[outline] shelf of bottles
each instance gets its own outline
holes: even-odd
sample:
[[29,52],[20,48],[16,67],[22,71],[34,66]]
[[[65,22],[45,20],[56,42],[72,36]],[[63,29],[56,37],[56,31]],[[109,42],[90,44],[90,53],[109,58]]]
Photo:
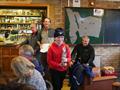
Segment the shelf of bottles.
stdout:
[[36,23],[40,22],[42,20],[43,14],[46,14],[46,10],[45,9],[41,10],[43,9],[0,9],[0,30],[29,30],[31,29],[31,25],[33,22]]

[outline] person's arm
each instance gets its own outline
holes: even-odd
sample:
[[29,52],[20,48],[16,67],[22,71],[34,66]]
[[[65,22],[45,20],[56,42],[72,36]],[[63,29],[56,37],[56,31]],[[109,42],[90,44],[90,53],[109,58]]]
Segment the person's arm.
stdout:
[[95,57],[95,51],[93,47],[91,45],[90,50],[90,57],[88,61],[89,66],[91,64],[92,64]]
[[75,62],[75,58],[76,58],[78,45],[76,45],[73,50],[71,54],[71,59],[72,57],[73,62]]
[[42,30],[38,31],[38,39],[37,43],[41,49],[42,41],[42,35],[41,37]]
[[26,40],[17,45],[16,48],[18,48],[25,44],[29,44],[29,42],[27,38]]
[[21,45],[28,44],[29,40],[28,42],[28,39],[27,39],[20,44]]
[[37,44],[40,46],[41,45],[39,40],[38,42],[37,40]]
[[67,45],[66,47],[67,51],[67,55],[66,56],[68,64],[69,65],[71,66],[71,52],[69,46]]
[[20,47],[21,46],[25,44],[29,44],[30,38],[31,40],[32,35],[31,35],[27,37],[24,41],[20,43]]
[[[57,62],[53,61],[53,54],[51,46],[48,50],[47,55],[47,62],[49,66],[50,67],[59,68],[60,64]],[[57,61],[57,60],[56,59],[56,61]]]
[[40,71],[42,75],[43,71],[43,67],[42,64],[38,62],[38,60],[34,58],[32,61],[32,62],[35,66],[35,69],[39,71],[39,73]]

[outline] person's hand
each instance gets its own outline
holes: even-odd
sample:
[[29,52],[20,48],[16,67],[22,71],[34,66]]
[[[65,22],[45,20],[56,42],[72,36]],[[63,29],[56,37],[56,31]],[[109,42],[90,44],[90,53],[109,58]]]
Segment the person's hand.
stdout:
[[75,60],[71,60],[69,63],[70,68],[75,62]]
[[16,48],[17,49],[22,45],[16,45],[15,49]]
[[84,67],[88,67],[90,65],[86,64],[83,64]]
[[65,68],[69,67],[68,66],[67,62],[66,64],[64,63],[65,64],[61,63],[60,62],[59,66]]
[[72,62],[71,60],[68,64],[70,67],[74,64],[73,60]]

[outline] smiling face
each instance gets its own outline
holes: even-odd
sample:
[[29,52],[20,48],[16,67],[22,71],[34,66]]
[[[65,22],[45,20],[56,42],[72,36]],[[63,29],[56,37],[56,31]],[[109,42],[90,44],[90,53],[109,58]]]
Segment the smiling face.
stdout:
[[55,37],[55,42],[57,45],[61,45],[64,41],[64,36],[57,36],[59,37]]
[[51,21],[49,18],[45,18],[43,24],[45,29],[48,29],[50,27]]
[[88,36],[83,36],[82,38],[82,42],[83,46],[87,46],[89,44],[89,40],[90,41]]

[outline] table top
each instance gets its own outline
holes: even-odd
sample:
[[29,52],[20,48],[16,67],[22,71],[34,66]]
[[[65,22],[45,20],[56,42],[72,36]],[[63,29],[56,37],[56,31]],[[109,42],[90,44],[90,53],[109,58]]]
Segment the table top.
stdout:
[[99,76],[101,77],[96,77],[92,80],[95,81],[105,80],[112,79],[116,79],[118,77],[116,76]]

